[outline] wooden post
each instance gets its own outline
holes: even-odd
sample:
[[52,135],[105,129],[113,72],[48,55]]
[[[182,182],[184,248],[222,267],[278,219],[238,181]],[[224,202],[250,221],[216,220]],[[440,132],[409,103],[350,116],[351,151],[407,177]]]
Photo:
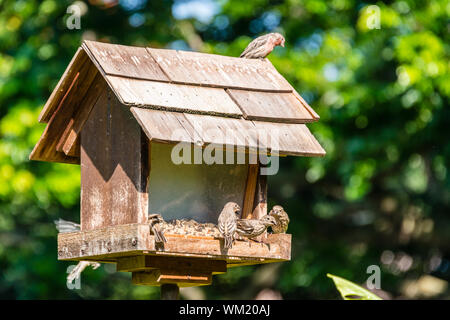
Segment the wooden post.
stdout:
[[166,284],[162,284],[160,287],[160,294],[161,300],[178,300],[179,298],[179,288],[177,284],[172,284],[168,283]]
[[241,214],[241,219],[252,219],[252,213],[254,205],[255,197],[255,193],[259,172],[259,164],[249,164],[248,173],[245,192],[243,206]]
[[261,169],[265,165],[260,164],[258,172],[258,175],[256,187],[256,191],[254,195],[254,204],[255,206],[252,215],[252,219],[259,219],[263,216],[267,214],[267,176],[261,174]]

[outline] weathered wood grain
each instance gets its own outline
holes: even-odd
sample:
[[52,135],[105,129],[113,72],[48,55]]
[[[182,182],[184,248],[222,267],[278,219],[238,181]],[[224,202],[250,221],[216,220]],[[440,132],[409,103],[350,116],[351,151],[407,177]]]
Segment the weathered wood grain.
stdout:
[[[211,116],[160,111],[131,107],[132,112],[146,133],[149,139],[157,142],[172,143],[184,142],[189,143],[194,143],[199,145],[214,144],[224,148],[228,146],[252,149],[266,148],[269,153],[272,149],[282,155],[322,156],[326,153],[304,124],[287,124],[227,118]],[[266,152],[261,149],[260,152]]]
[[40,114],[38,118],[39,122],[48,122],[57,108],[61,101],[72,84],[80,69],[84,65],[89,62],[89,58],[82,48],[78,48],[77,52],[76,52],[56,86],[52,92],[50,96]]
[[244,59],[218,55],[184,51],[180,51],[161,49],[147,48],[148,51],[159,65],[172,82],[178,83],[227,88],[244,88],[256,90],[280,92],[291,92],[291,88],[279,74],[273,66],[268,60],[250,59]]
[[132,107],[130,110],[137,120],[147,136],[150,140],[155,142],[170,143],[186,142],[200,145],[203,143],[198,138],[193,127],[185,118],[184,113],[170,112]]
[[242,113],[239,108],[222,88],[210,88],[198,86],[176,84],[153,81],[139,80],[113,76],[107,76],[107,79],[121,99],[124,104],[140,106],[161,110],[214,115],[221,115],[227,117],[241,117]]
[[[99,80],[101,74],[119,100],[130,106],[140,106],[178,112],[154,113],[148,123],[160,122],[154,128],[144,125],[143,117],[137,118],[148,136],[156,141],[174,143],[182,141],[202,145],[213,144],[224,147],[243,148],[247,151],[266,146],[279,151],[279,155],[310,156],[322,156],[326,153],[306,127],[292,126],[292,122],[304,122],[318,120],[319,116],[278,72],[268,60],[248,59],[181,51],[132,47],[86,41],[76,53],[42,111],[39,120],[48,124],[30,156],[30,160],[79,163],[80,149],[79,137],[92,105],[105,88],[97,86],[104,83]],[[171,136],[174,128],[180,128],[181,136],[177,139]],[[276,142],[278,146],[273,147],[272,142]],[[248,120],[240,119],[241,114]]]
[[73,155],[76,151],[76,141],[84,124],[88,117],[94,105],[103,91],[106,90],[106,83],[102,76],[97,72],[95,77],[85,95],[83,99],[79,104],[78,108],[75,108],[74,112],[71,117],[66,128],[60,138],[56,148],[58,152],[63,152],[67,155]]
[[80,148],[81,144],[80,141],[81,139],[79,138],[77,139],[75,139],[75,140],[68,150],[64,151],[64,152],[67,156],[76,157],[78,160],[80,157]]
[[95,59],[102,69],[105,74],[116,75],[138,79],[154,80],[159,81],[170,81],[145,48],[120,45],[85,40],[81,46],[90,54],[91,58]]
[[252,120],[257,120],[278,122],[285,123],[305,123],[315,121],[315,119],[293,93],[279,93],[263,92],[244,90],[227,89],[227,91],[242,111],[245,119]]
[[310,107],[308,103],[304,100],[296,90],[292,87],[293,93],[296,97],[310,113],[314,118],[316,121],[320,119],[320,116],[314,111],[312,107]]
[[249,167],[246,184],[246,188],[244,198],[244,202],[241,215],[241,219],[252,219],[252,213],[254,205],[255,191],[256,191],[258,175],[259,171],[259,164],[250,164]]
[[119,257],[134,256],[141,254],[171,257],[193,257],[216,260],[227,260],[227,265],[250,264],[258,264],[267,261],[283,261],[290,260],[290,254],[291,234],[269,234],[265,244],[251,243],[244,241],[235,241],[233,247],[227,251],[223,249],[223,240],[210,237],[202,237],[184,236],[165,234],[168,242],[164,244],[164,248],[159,250],[155,247],[154,236],[150,235],[148,224],[127,224],[119,225],[92,230],[58,234],[58,260],[67,260],[117,261]]
[[120,104],[114,94],[105,90],[95,105],[81,132],[81,183],[83,187],[81,197],[81,230],[91,230],[112,225],[142,222],[146,221],[148,204],[142,194],[146,192],[146,183],[148,175],[148,162],[141,159],[147,159],[147,151],[142,143],[141,138],[144,134],[128,108]]
[[227,146],[247,148],[254,150],[258,149],[257,137],[257,133],[252,122],[239,119],[235,119],[201,115],[185,114],[186,118],[194,128],[197,134],[205,144],[213,144],[224,147]]
[[259,219],[263,216],[267,214],[267,196],[268,192],[267,175],[261,174],[261,168],[265,166],[261,164],[258,167],[257,179],[256,184],[256,190],[254,194],[254,206],[253,211],[251,215],[252,219]]
[[324,156],[326,153],[319,143],[304,124],[288,124],[268,122],[258,121],[252,121],[258,131],[258,141],[261,147],[265,147],[273,153],[277,152],[281,155],[306,156]]
[[[60,99],[58,107],[52,111],[51,116],[45,129],[30,155],[30,160],[50,161],[72,163],[79,163],[79,158],[67,156],[63,152],[59,152],[57,148],[60,137],[63,135],[71,119],[74,117],[90,86],[99,71],[90,63],[86,61],[79,69],[65,95]],[[49,105],[49,109],[54,108]]]

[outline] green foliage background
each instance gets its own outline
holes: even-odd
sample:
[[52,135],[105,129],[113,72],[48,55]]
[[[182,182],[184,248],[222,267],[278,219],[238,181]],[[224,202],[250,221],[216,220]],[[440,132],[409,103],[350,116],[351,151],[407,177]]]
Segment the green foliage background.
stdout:
[[[132,286],[130,274],[116,273],[114,266],[103,266],[97,271],[88,270],[82,275],[82,290],[67,290],[65,283],[66,269],[71,263],[57,261],[55,218],[79,221],[79,166],[28,161],[28,155],[45,127],[36,121],[39,113],[83,38],[123,44],[196,50],[234,56],[238,56],[252,38],[269,31],[278,31],[286,35],[286,48],[277,48],[268,58],[322,117],[320,121],[308,126],[327,151],[326,158],[282,158],[280,174],[270,178],[270,204],[281,203],[292,216],[290,230],[293,235],[292,261],[288,263],[231,269],[226,275],[216,276],[212,286],[184,292],[184,298],[254,298],[262,288],[271,288],[285,298],[338,298],[338,294],[326,273],[332,273],[361,284],[367,279],[366,267],[373,264],[381,266],[381,286],[395,298],[427,297],[450,298],[447,282],[450,278],[450,179],[448,170],[450,155],[450,63],[450,5],[446,0],[420,1],[411,0],[376,2],[381,18],[379,29],[370,28],[373,11],[367,9],[370,3],[356,0],[294,0],[280,1],[256,0],[134,1],[82,1],[81,30],[69,30],[66,26],[67,8],[73,2],[64,0],[26,1],[0,0],[0,298],[34,299],[123,298],[142,299],[157,298],[160,292],[155,288]],[[425,274],[432,274],[439,285],[430,284],[432,293],[421,290]],[[212,8],[213,16],[201,15],[201,10],[188,11],[196,6]]]

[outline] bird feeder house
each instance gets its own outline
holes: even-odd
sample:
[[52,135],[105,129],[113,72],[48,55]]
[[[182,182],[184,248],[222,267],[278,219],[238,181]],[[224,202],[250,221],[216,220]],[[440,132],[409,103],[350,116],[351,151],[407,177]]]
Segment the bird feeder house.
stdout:
[[[131,272],[134,284],[156,285],[174,283],[180,286],[210,285],[213,274],[225,272],[230,267],[290,260],[291,234],[268,234],[263,244],[236,240],[231,249],[224,249],[223,240],[214,228],[224,203],[232,201],[240,205],[242,218],[258,218],[267,213],[267,176],[263,171],[270,165],[261,160],[260,154],[272,156],[322,156],[326,153],[305,125],[320,118],[267,59],[245,59],[211,54],[117,45],[85,40],[74,56],[41,112],[39,122],[48,123],[29,159],[81,165],[81,231],[58,234],[58,259],[66,261],[95,261],[103,263],[117,263],[117,271]],[[148,214],[159,213],[166,222],[164,234],[167,241],[161,245],[155,242],[148,223]]]

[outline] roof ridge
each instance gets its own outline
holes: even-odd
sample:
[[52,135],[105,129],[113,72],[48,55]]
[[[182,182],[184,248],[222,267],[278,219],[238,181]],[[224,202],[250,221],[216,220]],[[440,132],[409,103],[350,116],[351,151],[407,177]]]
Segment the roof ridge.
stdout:
[[[133,48],[143,48],[153,50],[158,50],[173,51],[182,53],[195,54],[204,55],[208,55],[233,59],[237,59],[241,60],[244,59],[236,56],[232,56],[224,55],[217,53],[206,52],[202,52],[190,50],[182,50],[178,49],[162,48],[157,47],[141,46],[129,45],[110,43],[111,42],[106,42],[91,40],[86,40],[86,39],[82,41],[82,46],[84,42],[85,43],[99,43],[113,46],[117,46]],[[271,64],[273,65],[269,59],[267,58],[263,58],[265,59],[248,59],[246,60],[253,61],[258,61],[266,63],[266,62]]]

